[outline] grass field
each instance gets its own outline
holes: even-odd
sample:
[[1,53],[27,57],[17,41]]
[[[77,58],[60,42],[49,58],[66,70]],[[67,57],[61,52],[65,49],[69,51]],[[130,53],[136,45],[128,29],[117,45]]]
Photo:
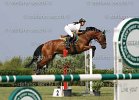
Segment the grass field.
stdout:
[[[42,87],[38,86],[40,87],[34,87],[41,95],[43,100],[113,100],[113,88],[111,87],[103,87],[101,90],[101,96],[97,96],[91,95],[90,94],[84,95],[82,94],[85,89],[85,87],[83,86],[72,86],[72,97],[52,97],[53,92],[54,88],[55,88],[57,87],[48,86],[44,87],[44,86]],[[8,98],[10,94],[15,88],[16,87],[0,87],[0,100],[8,100]]]

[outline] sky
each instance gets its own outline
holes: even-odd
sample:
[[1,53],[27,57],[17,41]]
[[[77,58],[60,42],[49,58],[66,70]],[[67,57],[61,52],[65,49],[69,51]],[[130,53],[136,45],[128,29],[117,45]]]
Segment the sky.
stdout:
[[39,45],[48,41],[51,40],[59,38],[61,34],[66,34],[64,31],[64,26],[75,21],[77,21],[81,18],[83,18],[87,21],[85,25],[82,29],[85,29],[85,27],[92,26],[97,28],[101,30],[106,30],[107,45],[107,49],[101,49],[100,45],[96,42],[92,40],[92,45],[95,45],[97,49],[96,50],[95,57],[93,58],[93,62],[96,66],[98,68],[112,68],[113,66],[113,46],[112,44],[114,29],[123,19],[131,17],[139,17],[139,0],[0,0],[0,61],[4,61],[10,59],[15,56],[21,56],[19,57],[25,58],[28,56],[32,56],[32,55],[34,51]]

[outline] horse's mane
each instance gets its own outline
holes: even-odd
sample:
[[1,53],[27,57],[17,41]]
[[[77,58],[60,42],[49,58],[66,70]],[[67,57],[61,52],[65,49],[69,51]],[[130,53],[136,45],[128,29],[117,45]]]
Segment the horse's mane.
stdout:
[[100,32],[102,31],[94,27],[86,27],[86,31],[93,31]]
[[89,31],[102,32],[102,31],[94,27],[86,27],[86,29],[85,30],[81,30],[79,31],[83,33],[80,35],[84,34]]

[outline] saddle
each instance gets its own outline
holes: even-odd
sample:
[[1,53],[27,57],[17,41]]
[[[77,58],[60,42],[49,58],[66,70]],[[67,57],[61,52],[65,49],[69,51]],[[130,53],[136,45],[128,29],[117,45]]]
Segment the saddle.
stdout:
[[[68,42],[73,43],[74,43],[78,41],[78,35],[74,35],[72,39]],[[62,35],[61,34],[60,39],[66,42],[67,38],[71,37],[68,35]]]
[[60,35],[60,39],[64,41],[66,41],[67,35]]

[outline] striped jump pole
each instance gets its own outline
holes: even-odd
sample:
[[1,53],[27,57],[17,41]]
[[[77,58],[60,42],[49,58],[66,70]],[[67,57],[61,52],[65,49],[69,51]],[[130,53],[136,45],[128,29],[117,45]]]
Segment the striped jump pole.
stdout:
[[68,75],[23,75],[19,76],[21,75],[14,76],[16,75],[8,76],[9,75],[4,76],[0,76],[0,83],[3,82],[48,82],[52,81],[50,82],[59,81],[68,81],[66,82],[71,81],[85,81],[100,80],[128,80],[139,79],[139,74],[92,74],[94,75],[86,74],[70,74]]

